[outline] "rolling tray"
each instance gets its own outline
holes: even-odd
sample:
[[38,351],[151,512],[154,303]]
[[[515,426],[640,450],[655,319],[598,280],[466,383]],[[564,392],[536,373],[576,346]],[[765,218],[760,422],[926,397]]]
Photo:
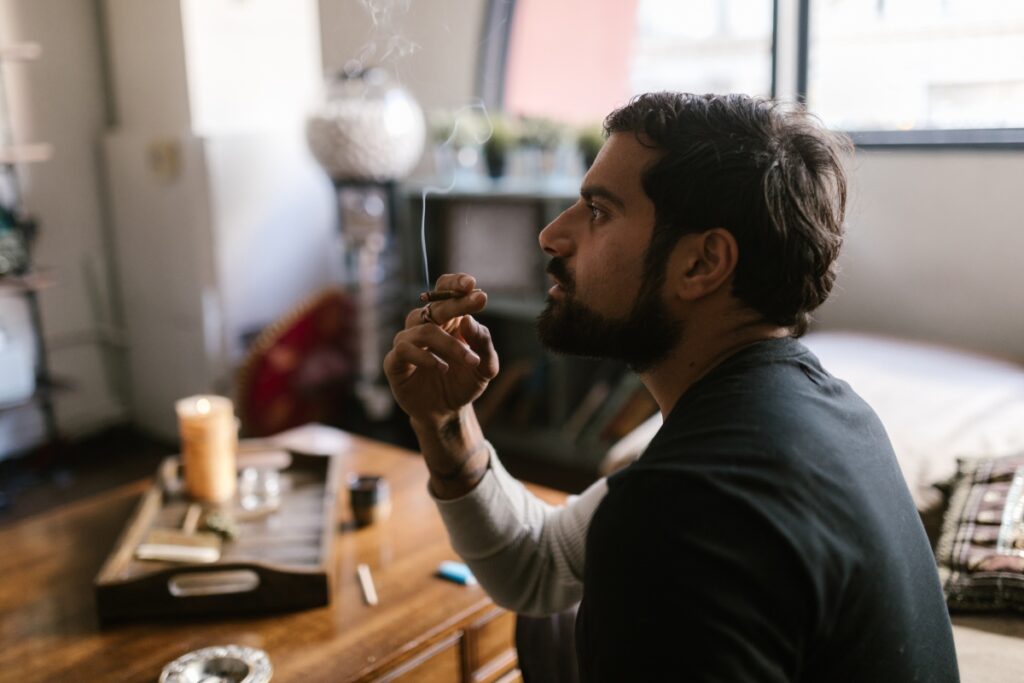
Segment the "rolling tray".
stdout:
[[[280,452],[269,467],[278,471],[279,505],[274,512],[255,518],[239,506],[237,498],[223,507],[238,513],[236,537],[223,543],[218,562],[205,564],[188,564],[136,559],[135,550],[153,528],[177,529],[192,502],[184,495],[178,458],[169,458],[161,465],[155,484],[144,494],[94,583],[98,613],[103,621],[128,618],[258,613],[324,606],[330,599],[331,554],[340,468],[339,457]],[[269,465],[254,455],[238,453],[238,468]]]

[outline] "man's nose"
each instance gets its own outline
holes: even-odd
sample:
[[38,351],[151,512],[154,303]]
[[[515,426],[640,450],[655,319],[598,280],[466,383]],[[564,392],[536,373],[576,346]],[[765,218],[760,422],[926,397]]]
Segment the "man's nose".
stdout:
[[564,211],[541,231],[538,238],[541,249],[550,256],[566,256],[571,254],[573,244],[568,223],[569,210]]

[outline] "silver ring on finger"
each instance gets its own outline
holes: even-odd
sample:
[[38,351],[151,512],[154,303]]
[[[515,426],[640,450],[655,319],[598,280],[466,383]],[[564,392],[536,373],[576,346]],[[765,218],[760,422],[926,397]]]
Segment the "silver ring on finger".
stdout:
[[432,302],[428,302],[421,310],[421,322],[425,324],[430,323],[435,324],[439,324],[433,319],[430,308]]

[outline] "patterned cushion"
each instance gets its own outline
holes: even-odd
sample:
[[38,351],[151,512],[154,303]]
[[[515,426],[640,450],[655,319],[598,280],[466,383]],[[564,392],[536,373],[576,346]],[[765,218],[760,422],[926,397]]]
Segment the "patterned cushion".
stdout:
[[238,377],[236,405],[244,434],[251,437],[267,436],[310,422],[336,424],[351,389],[356,367],[356,310],[351,298],[341,289],[329,288],[310,297],[263,331],[252,344]]
[[1009,456],[960,461],[936,554],[948,604],[951,610],[1024,610],[1024,453]]

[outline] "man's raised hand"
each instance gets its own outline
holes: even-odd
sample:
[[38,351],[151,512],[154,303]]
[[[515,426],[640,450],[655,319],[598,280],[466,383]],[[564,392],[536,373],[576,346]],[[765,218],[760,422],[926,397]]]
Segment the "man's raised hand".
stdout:
[[498,372],[499,364],[488,329],[473,318],[472,314],[484,309],[488,297],[481,291],[473,291],[476,286],[475,278],[465,274],[446,274],[437,279],[436,289],[457,291],[460,296],[430,303],[423,307],[412,310],[407,316],[404,329],[396,335],[392,348],[384,358],[384,371],[398,404],[413,420],[425,425],[440,426],[453,417],[459,410],[479,397]]

